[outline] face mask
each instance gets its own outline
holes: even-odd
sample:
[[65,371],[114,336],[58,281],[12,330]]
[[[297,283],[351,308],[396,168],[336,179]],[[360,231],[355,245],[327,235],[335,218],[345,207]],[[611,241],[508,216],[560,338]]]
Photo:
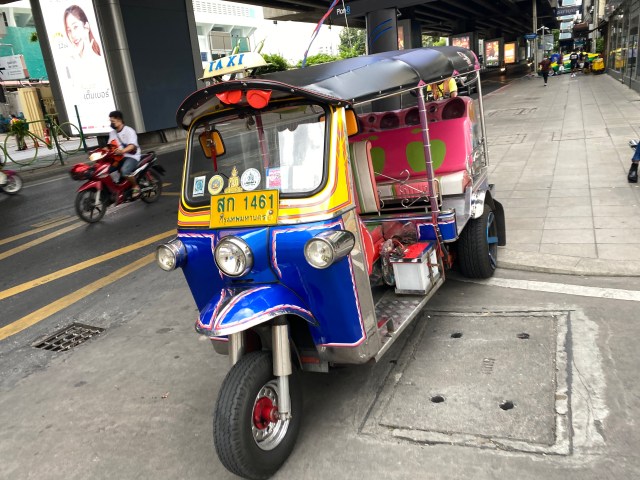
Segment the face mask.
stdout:
[[110,125],[111,128],[115,130],[117,128],[115,124],[116,123],[111,122]]

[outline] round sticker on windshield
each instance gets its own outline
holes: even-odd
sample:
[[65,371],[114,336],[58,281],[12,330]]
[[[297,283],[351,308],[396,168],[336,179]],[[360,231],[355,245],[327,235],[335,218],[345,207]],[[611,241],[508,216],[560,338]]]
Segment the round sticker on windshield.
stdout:
[[244,190],[249,191],[255,190],[259,186],[261,179],[261,174],[257,169],[253,168],[249,168],[242,173],[241,180],[241,186]]
[[220,193],[224,187],[224,178],[220,175],[213,175],[209,181],[208,186],[208,190],[210,195],[216,195]]

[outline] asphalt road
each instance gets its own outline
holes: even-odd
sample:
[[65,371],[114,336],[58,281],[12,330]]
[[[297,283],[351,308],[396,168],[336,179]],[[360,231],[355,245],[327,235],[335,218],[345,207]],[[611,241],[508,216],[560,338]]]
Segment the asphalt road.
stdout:
[[66,296],[101,279],[154,251],[154,246],[175,230],[182,158],[183,151],[175,151],[160,155],[159,164],[166,168],[163,197],[151,205],[139,201],[110,208],[102,221],[96,224],[86,224],[75,215],[74,204],[76,190],[81,184],[71,180],[68,175],[62,174],[28,183],[20,194],[12,197],[2,194],[0,198],[0,267],[3,273],[0,279],[0,329],[41,311],[37,320],[45,325],[53,303],[57,301],[60,308],[68,306],[72,300],[79,301],[82,297],[64,300]]

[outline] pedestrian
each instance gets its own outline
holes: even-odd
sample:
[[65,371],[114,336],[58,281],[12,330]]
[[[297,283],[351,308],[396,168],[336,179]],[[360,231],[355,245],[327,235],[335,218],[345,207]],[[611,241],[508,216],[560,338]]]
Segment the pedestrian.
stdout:
[[541,73],[542,73],[543,78],[544,82],[544,86],[547,86],[547,84],[549,73],[551,66],[551,62],[549,58],[545,55],[543,59],[539,64]]
[[628,183],[638,183],[638,165],[640,162],[640,141],[636,147],[635,152],[631,160],[631,165],[628,174]]
[[576,76],[578,61],[578,54],[574,49],[571,53],[569,58],[570,58],[571,77],[575,77]]

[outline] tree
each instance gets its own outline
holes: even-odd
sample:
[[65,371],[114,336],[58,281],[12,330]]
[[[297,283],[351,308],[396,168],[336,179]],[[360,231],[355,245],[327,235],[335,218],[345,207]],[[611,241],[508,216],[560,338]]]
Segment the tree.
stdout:
[[445,37],[433,36],[423,34],[422,37],[422,46],[424,47],[439,46],[445,46],[446,44],[446,39]]
[[[332,62],[341,59],[339,56],[322,53],[314,55],[307,57],[306,64],[307,67],[313,65]],[[296,65],[297,69],[302,67],[302,59]]]
[[344,28],[339,35],[340,40],[339,53],[340,58],[348,58],[355,57],[366,54],[366,32],[364,29],[350,28]]
[[268,65],[262,67],[256,68],[255,74],[259,75],[269,73],[286,70],[290,68],[290,66],[286,59],[282,56],[278,54],[263,54],[262,56]]

